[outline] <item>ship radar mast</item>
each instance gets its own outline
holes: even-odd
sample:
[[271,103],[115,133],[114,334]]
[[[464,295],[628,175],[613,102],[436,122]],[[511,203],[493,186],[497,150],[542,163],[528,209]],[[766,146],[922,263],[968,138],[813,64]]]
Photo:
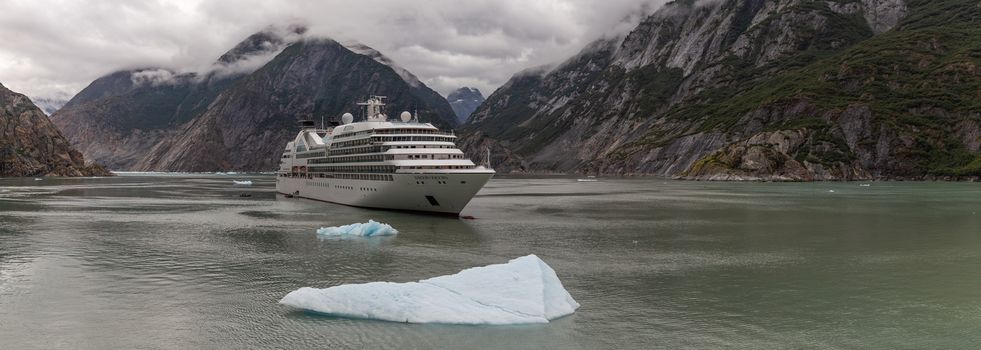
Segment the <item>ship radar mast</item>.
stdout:
[[365,106],[366,116],[366,121],[372,122],[385,121],[387,120],[387,116],[383,113],[383,109],[382,107],[386,105],[383,101],[386,97],[384,96],[380,96],[372,95],[366,102],[360,103],[356,103],[361,106]]

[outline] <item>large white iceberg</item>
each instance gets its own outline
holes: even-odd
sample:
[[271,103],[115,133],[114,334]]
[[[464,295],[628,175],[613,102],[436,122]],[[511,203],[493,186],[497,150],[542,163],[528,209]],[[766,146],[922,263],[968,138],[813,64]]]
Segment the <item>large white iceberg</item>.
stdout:
[[317,230],[317,234],[323,236],[361,236],[365,237],[378,236],[388,236],[398,234],[398,231],[388,224],[381,223],[370,219],[367,223],[356,223],[348,225],[329,227],[322,227]]
[[565,289],[553,270],[534,254],[514,259],[505,264],[498,264],[467,269],[455,274],[406,283],[378,282],[344,285],[321,289],[306,287],[291,292],[281,299],[280,303],[297,308],[337,316],[415,323],[472,324],[489,324],[493,325],[543,323],[572,313],[580,306]]

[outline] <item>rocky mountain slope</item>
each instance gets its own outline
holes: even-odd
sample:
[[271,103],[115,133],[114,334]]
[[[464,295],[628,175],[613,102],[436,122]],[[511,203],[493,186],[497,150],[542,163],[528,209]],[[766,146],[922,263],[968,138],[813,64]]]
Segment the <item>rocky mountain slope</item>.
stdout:
[[459,123],[465,123],[473,112],[483,103],[485,99],[481,92],[477,88],[463,87],[452,92],[447,96],[447,100],[453,109]]
[[981,38],[981,6],[976,1],[954,0],[739,0],[671,2],[622,37],[601,39],[560,65],[521,72],[493,94],[473,115],[466,127],[465,145],[473,155],[489,146],[500,156],[493,161],[499,170],[669,175],[697,179],[732,180],[796,180],[950,177],[976,177],[981,175]]
[[447,127],[456,125],[451,108],[442,97],[376,51],[359,44],[344,45],[330,39],[302,37],[303,28],[294,27],[287,31],[270,29],[253,35],[219,58],[211,71],[203,73],[176,73],[166,69],[152,68],[118,72],[97,79],[51,117],[65,132],[66,136],[88,156],[104,163],[112,169],[179,171],[263,171],[277,168],[283,145],[295,135],[298,120],[336,117],[345,112],[359,112],[355,103],[373,94],[389,96],[390,115],[403,110],[418,110],[422,120]]
[[70,144],[55,127],[44,113],[25,96],[11,91],[0,84],[0,177],[67,176],[107,176],[111,174],[99,165],[86,165],[82,154],[72,148]]

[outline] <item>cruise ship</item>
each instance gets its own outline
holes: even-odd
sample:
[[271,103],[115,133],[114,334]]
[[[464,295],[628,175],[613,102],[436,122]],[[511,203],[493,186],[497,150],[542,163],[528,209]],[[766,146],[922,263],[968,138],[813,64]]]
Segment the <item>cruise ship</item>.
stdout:
[[455,146],[456,136],[452,133],[443,132],[430,123],[422,123],[410,112],[402,112],[398,120],[389,120],[382,109],[385,105],[383,96],[371,96],[366,103],[358,103],[365,109],[364,120],[355,122],[353,114],[345,113],[339,123],[317,129],[312,121],[301,122],[301,129],[293,141],[289,142],[283,152],[277,176],[276,189],[281,194],[359,207],[455,214],[459,214],[463,209],[496,172],[488,166],[477,165]]

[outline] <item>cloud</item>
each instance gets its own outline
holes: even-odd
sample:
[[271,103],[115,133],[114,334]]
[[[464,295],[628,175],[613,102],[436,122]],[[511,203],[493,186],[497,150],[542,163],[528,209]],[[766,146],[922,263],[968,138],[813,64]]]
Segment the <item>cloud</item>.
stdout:
[[[363,43],[377,50],[411,72],[427,85],[444,94],[464,85],[474,86],[489,94],[515,73],[527,68],[558,62],[578,51],[590,41],[614,32],[627,32],[644,16],[664,4],[664,0],[426,0],[302,0],[280,1],[248,0],[110,0],[89,2],[37,0],[0,2],[0,65],[0,81],[12,89],[39,97],[73,94],[98,77],[117,70],[156,66],[175,73],[216,71],[226,75],[255,70],[283,48],[277,46],[262,54],[230,64],[215,65],[217,58],[248,36],[272,24],[305,23],[309,28],[309,35]],[[149,82],[167,78],[160,71],[158,76],[146,76]]]
[[231,63],[216,63],[204,70],[194,72],[201,76],[205,76],[213,72],[217,77],[221,77],[242,74],[247,74],[253,72],[270,61],[284,49],[285,45],[274,50],[264,52],[259,54],[249,55]]
[[170,70],[164,69],[149,69],[147,70],[143,70],[133,73],[130,77],[132,81],[135,85],[150,85],[155,86],[167,84],[173,84],[176,82],[175,78],[176,74]]
[[307,31],[307,27],[304,23],[272,24],[260,32],[251,36],[223,55],[215,62],[204,70],[199,70],[194,73],[201,77],[205,77],[213,73],[218,77],[251,73],[269,62],[291,44],[304,39],[303,34]]

